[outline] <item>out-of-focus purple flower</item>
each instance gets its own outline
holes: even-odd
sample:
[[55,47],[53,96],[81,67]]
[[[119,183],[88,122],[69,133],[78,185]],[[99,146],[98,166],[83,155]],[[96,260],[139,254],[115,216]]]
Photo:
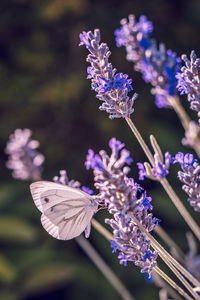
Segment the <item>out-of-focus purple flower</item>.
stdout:
[[[112,219],[106,219],[105,222],[111,226],[113,230],[113,240],[110,241],[113,252],[120,251],[118,257],[122,265],[126,266],[128,261],[132,261],[133,262],[142,269],[141,272],[151,274],[152,270],[156,265],[157,252],[151,250],[150,242],[141,231],[133,219],[134,216],[148,232],[153,230],[160,220],[152,216],[148,211],[153,209],[151,203],[151,197],[147,196],[145,190],[143,193],[141,187],[131,178],[127,176],[129,169],[126,165],[130,158],[130,152],[123,148],[124,144],[114,138],[112,138],[109,143],[111,150],[111,155],[109,156],[105,151],[101,150],[98,156],[98,160],[101,160],[101,168],[97,167],[94,162],[90,164],[94,173],[95,186],[99,191],[98,197],[100,201],[104,202],[105,206],[114,218]],[[93,158],[96,156],[93,153]]]
[[139,180],[144,180],[144,177],[147,177],[147,173],[145,168],[143,164],[144,163],[139,163],[141,162],[137,163],[137,164],[139,171]]
[[115,31],[116,41],[117,47],[125,46],[127,54],[127,60],[134,62],[134,69],[142,73],[145,82],[150,82],[153,87],[151,91],[154,96],[155,94],[155,103],[160,108],[171,106],[168,97],[177,95],[176,90],[177,81],[176,74],[180,69],[180,64],[181,60],[177,57],[176,53],[165,49],[165,45],[161,44],[157,48],[155,41],[149,37],[153,30],[152,22],[147,19],[146,16],[141,16],[138,22],[136,20],[134,15],[130,15],[128,19],[122,19],[120,28]]
[[175,165],[177,162],[181,167],[182,171],[178,171],[178,179],[185,184],[181,187],[189,196],[189,198],[187,199],[190,204],[194,209],[196,211],[200,212],[200,166],[199,164],[192,154],[188,153],[186,154],[182,154],[184,153],[180,152],[175,155],[174,161]]
[[13,134],[10,135],[10,139],[7,144],[5,151],[9,156],[6,166],[14,171],[12,174],[14,178],[24,180],[39,180],[41,177],[42,169],[42,165],[45,159],[43,155],[38,152],[37,149],[39,146],[39,142],[31,139],[32,133],[30,129],[16,129]]
[[174,163],[173,161],[174,165],[175,163],[179,163],[180,165],[184,167],[189,166],[193,166],[196,161],[197,163],[197,159],[194,158],[193,154],[187,153],[188,154],[181,153],[183,152],[179,152],[175,155],[174,159]]
[[73,180],[69,180],[67,174],[66,170],[60,170],[59,174],[61,175],[57,176],[54,176],[53,179],[54,182],[59,183],[65,185],[67,185],[74,188],[78,188],[91,195],[94,194],[94,191],[89,188],[85,186],[81,186],[80,182],[72,179]]
[[59,175],[60,176],[54,176],[53,179],[54,182],[59,183],[65,185],[67,185],[74,188],[80,188],[81,185],[79,181],[71,180],[69,181],[66,170],[60,170]]
[[91,31],[80,33],[80,39],[81,41],[79,45],[85,45],[90,53],[87,57],[87,61],[92,65],[87,69],[88,74],[87,78],[92,80],[91,88],[96,91],[98,99],[103,102],[99,109],[104,110],[108,113],[111,119],[115,118],[126,117],[130,116],[134,110],[133,105],[137,95],[135,93],[131,99],[127,94],[133,89],[131,85],[132,81],[131,79],[128,79],[128,75],[120,73],[116,73],[116,69],[113,69],[112,64],[107,60],[111,54],[107,45],[108,44],[102,43],[100,45],[100,31],[97,29],[95,29],[93,34]]
[[195,144],[195,142],[198,137],[200,132],[200,128],[198,124],[194,121],[190,121],[188,129],[185,132],[185,136],[182,140],[182,144],[185,146],[193,147]]
[[85,165],[87,170],[91,169],[90,168],[94,169],[95,168],[101,169],[103,168],[101,159],[99,155],[98,154],[94,154],[94,152],[91,148],[90,150],[89,148],[88,153],[86,157]]
[[178,72],[176,76],[178,80],[178,82],[177,87],[181,95],[186,94],[188,95],[188,100],[190,103],[190,108],[195,111],[200,112],[200,58],[197,58],[197,57],[194,50],[192,50],[190,56],[190,60],[188,59],[186,55],[182,55],[182,58],[186,65],[181,68],[181,72]]

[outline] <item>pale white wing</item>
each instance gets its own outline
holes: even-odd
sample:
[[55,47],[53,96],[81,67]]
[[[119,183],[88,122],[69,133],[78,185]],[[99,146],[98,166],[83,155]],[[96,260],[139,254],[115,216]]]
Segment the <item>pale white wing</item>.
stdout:
[[95,211],[94,209],[89,207],[85,207],[79,208],[79,211],[75,210],[71,214],[71,216],[69,216],[68,212],[64,204],[66,203],[62,203],[54,206],[53,205],[53,210],[50,208],[42,214],[41,218],[41,222],[46,231],[55,238],[63,240],[68,240],[76,237],[80,235],[86,228],[90,222],[93,215]]
[[63,185],[51,182],[45,181],[34,182],[30,187],[32,196],[35,203],[38,209],[43,213],[41,217],[41,221],[43,226],[47,232],[55,238],[64,240],[68,240],[73,238],[81,234],[89,224],[94,213],[97,210],[98,204],[92,201],[90,196],[86,193],[78,189]]
[[67,201],[69,205],[70,206],[75,208],[77,206],[87,206],[90,202],[90,198],[88,194],[76,188],[69,187],[69,186],[47,181],[39,181],[31,184],[30,187],[31,193],[35,204],[40,211],[43,212],[51,207],[64,201],[66,202]]

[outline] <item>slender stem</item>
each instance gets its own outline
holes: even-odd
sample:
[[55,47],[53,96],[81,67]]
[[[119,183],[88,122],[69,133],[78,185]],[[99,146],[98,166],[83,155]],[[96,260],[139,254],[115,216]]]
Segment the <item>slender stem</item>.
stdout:
[[180,102],[180,101],[179,97],[175,96],[176,97],[168,97],[168,99],[169,103],[170,103],[177,114],[181,122],[183,127],[185,130],[186,131],[188,130],[190,121],[191,121],[190,118],[184,109]]
[[176,290],[183,296],[187,299],[189,300],[193,300],[192,299],[188,294],[184,292],[182,288],[181,288],[169,277],[160,269],[156,266],[154,269],[157,273],[158,274],[170,285]]
[[160,239],[161,237],[163,241],[172,249],[174,248],[179,256],[181,257],[179,258],[183,258],[184,256],[184,254],[180,248],[174,241],[160,225],[157,225],[154,230],[154,232],[158,235],[159,235]]
[[[171,295],[171,297],[175,300],[182,300],[182,299],[178,293],[168,284],[165,282],[157,272],[158,271],[153,270],[152,274],[153,276],[153,280],[156,285],[156,286],[161,287],[161,288],[166,290],[169,295]],[[158,269],[160,270],[159,267]],[[165,272],[164,274],[166,275]]]
[[135,299],[126,288],[123,284],[117,277],[114,273],[108,266],[100,256],[97,252],[92,246],[83,236],[80,236],[76,238],[76,241],[79,245],[93,262],[99,269],[111,284],[114,287],[124,300],[135,300]]
[[91,222],[94,228],[105,237],[108,241],[113,240],[113,235],[106,229],[97,221],[93,218],[92,218]]
[[[177,97],[168,97],[168,99],[173,108],[178,116],[181,122],[183,127],[185,129],[185,133],[189,128],[189,125],[191,121],[190,117],[188,115],[181,104],[180,99]],[[192,147],[200,158],[200,140],[197,135],[194,139],[194,141]]]
[[174,191],[173,189],[166,178],[162,179],[161,178],[160,182],[171,199],[173,203],[176,207],[184,219],[188,224],[188,225],[192,230],[200,242],[200,229],[196,222],[194,220],[189,213],[182,203],[180,199]]
[[129,126],[136,137],[138,141],[146,155],[152,165],[153,167],[154,165],[155,164],[153,154],[152,156],[151,152],[146,144],[143,139],[141,135],[130,118],[127,117],[125,118]]
[[[165,179],[160,180],[160,181],[165,190],[180,213],[188,225],[194,233],[198,239],[199,241],[200,239],[200,231],[199,227],[188,212],[187,210],[182,203],[180,199],[173,190],[166,179]],[[141,136],[139,132],[135,126],[130,118],[126,118],[126,120],[132,131],[136,137],[147,157],[152,165],[153,167],[154,165],[154,159],[151,153],[151,152]]]

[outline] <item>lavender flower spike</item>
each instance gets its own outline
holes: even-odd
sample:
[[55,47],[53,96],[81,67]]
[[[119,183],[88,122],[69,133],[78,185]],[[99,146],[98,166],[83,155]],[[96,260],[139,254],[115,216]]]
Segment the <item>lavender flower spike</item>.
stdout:
[[176,78],[177,76],[178,82],[177,87],[181,95],[186,94],[188,95],[188,100],[190,103],[190,108],[200,113],[200,58],[197,58],[197,57],[194,50],[193,50],[190,55],[190,60],[188,59],[186,55],[182,55],[182,58],[186,65],[181,68],[181,72],[177,73]]
[[178,177],[180,181],[184,183],[183,187],[182,188],[188,195],[189,196],[188,201],[195,211],[200,212],[200,166],[196,159],[194,159],[193,155],[188,153],[184,155],[182,152],[180,152],[176,154],[174,159],[174,163],[178,163],[181,167],[182,171],[178,171]]
[[39,146],[39,142],[31,139],[32,133],[30,129],[16,129],[13,134],[10,135],[10,139],[6,147],[5,151],[9,156],[7,163],[7,167],[10,169],[13,169],[13,174],[12,172],[13,177],[18,179],[25,180],[37,180],[41,179],[42,165],[45,159],[43,155],[36,150]]
[[79,45],[85,45],[90,53],[87,57],[87,61],[92,65],[87,69],[88,74],[87,78],[92,80],[91,88],[96,91],[98,99],[103,102],[99,109],[104,110],[108,113],[111,119],[115,118],[126,117],[130,116],[134,112],[133,105],[135,100],[137,96],[135,93],[131,99],[127,94],[133,89],[131,85],[132,81],[131,79],[128,79],[128,75],[120,73],[116,73],[116,69],[113,69],[112,64],[107,60],[111,54],[107,45],[108,44],[102,43],[100,45],[100,33],[99,29],[95,29],[93,34],[91,31],[87,32],[82,32],[80,35],[80,39],[81,41]]
[[151,83],[153,87],[151,92],[155,97],[155,103],[159,108],[172,106],[168,100],[168,97],[172,96],[172,97],[176,96],[176,89],[177,79],[175,75],[180,69],[180,58],[177,58],[176,54],[170,50],[166,50],[164,44],[157,46],[154,40],[149,38],[149,37],[153,30],[152,22],[148,20],[145,16],[140,16],[139,21],[137,22],[134,15],[130,15],[128,19],[121,19],[121,27],[115,31],[116,43],[118,47],[125,46],[127,55],[127,60],[134,62],[134,69],[142,73],[144,81],[147,83]]
[[133,220],[133,215],[148,232],[152,231],[158,223],[158,219],[154,217],[148,211],[154,209],[150,203],[152,198],[146,196],[146,192],[141,191],[142,189],[133,179],[128,177],[129,167],[125,165],[131,163],[130,152],[124,149],[124,144],[114,138],[112,138],[109,143],[112,152],[110,157],[105,151],[101,150],[99,155],[91,154],[87,156],[87,161],[86,166],[90,165],[94,173],[95,186],[99,191],[99,198],[105,205],[114,218],[112,219],[106,219],[105,222],[111,226],[113,230],[113,240],[110,241],[113,252],[120,251],[118,257],[122,265],[126,266],[128,261],[131,261],[141,268],[142,273],[148,273],[150,277],[152,270],[156,265],[156,259],[158,254],[156,251],[152,251],[150,242],[140,230],[136,223]]

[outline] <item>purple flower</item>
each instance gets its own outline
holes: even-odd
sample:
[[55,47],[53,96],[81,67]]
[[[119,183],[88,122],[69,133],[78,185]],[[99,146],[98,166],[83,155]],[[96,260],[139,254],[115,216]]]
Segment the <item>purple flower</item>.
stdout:
[[106,80],[105,78],[101,78],[100,76],[99,81],[99,86],[98,90],[101,92],[105,92],[105,93],[112,89],[111,82],[110,80]]
[[91,169],[89,168],[96,169],[101,169],[103,168],[101,159],[99,155],[93,153],[95,152],[91,149],[90,150],[89,148],[88,153],[86,157],[85,165],[87,170]]
[[113,248],[113,249],[112,253],[116,253],[117,250],[121,248],[120,247],[114,240],[110,240],[111,248]]
[[184,167],[189,166],[193,166],[194,163],[197,162],[197,159],[194,159],[194,156],[191,154],[190,153],[184,154],[182,152],[178,152],[175,156],[174,158],[174,162],[172,163],[176,164],[174,163],[179,163],[180,165]]
[[200,131],[200,126],[194,121],[190,121],[189,124],[188,128],[185,132],[185,136],[182,140],[182,144],[185,146],[194,147],[197,137],[198,138]]
[[13,174],[12,172],[13,177],[18,179],[25,180],[39,180],[41,177],[42,169],[42,165],[45,159],[43,155],[38,152],[37,149],[39,146],[39,142],[31,139],[32,133],[30,129],[16,129],[13,134],[10,135],[10,139],[7,144],[5,151],[9,156],[7,163],[7,167],[10,169],[13,169]]
[[71,180],[69,181],[66,170],[60,170],[59,174],[60,174],[59,176],[55,176],[53,177],[53,181],[60,184],[67,185],[74,188],[80,188],[81,185],[79,181]]
[[194,50],[192,50],[190,56],[190,60],[188,59],[186,55],[182,55],[182,59],[186,65],[181,68],[181,72],[179,71],[176,76],[178,80],[177,87],[181,95],[186,94],[188,95],[188,100],[190,103],[190,108],[195,111],[200,112],[200,62],[200,58],[197,58],[197,57]]
[[123,252],[120,252],[118,256],[119,261],[120,259],[120,264],[126,266],[127,266],[127,262],[128,258]]
[[100,45],[100,32],[97,28],[93,34],[91,31],[80,34],[80,39],[81,41],[79,45],[85,45],[90,53],[87,58],[87,60],[91,65],[87,70],[88,74],[87,78],[92,80],[91,86],[93,90],[97,93],[97,97],[102,103],[99,109],[108,112],[111,119],[115,118],[126,117],[130,116],[134,110],[133,105],[136,98],[138,94],[134,94],[131,99],[127,94],[133,89],[131,85],[132,80],[128,79],[128,75],[120,73],[116,73],[116,69],[113,69],[112,64],[107,60],[111,54],[107,45],[108,44],[102,43]]
[[165,176],[169,174],[168,168],[169,170],[170,164],[174,164],[174,159],[169,152],[166,152],[165,155],[165,161],[163,161],[163,160],[158,153],[155,153],[154,156],[155,164],[152,169],[150,166],[149,166],[151,174],[148,174],[144,164],[140,163],[141,162],[137,163],[137,164],[139,171],[139,180],[144,180],[144,177],[147,177],[155,180],[156,179],[160,179],[165,178]]
[[189,198],[187,199],[190,204],[194,209],[196,211],[200,212],[200,196],[199,198],[200,192],[200,166],[197,161],[192,154],[188,153],[186,154],[182,154],[184,153],[180,152],[175,155],[174,162],[174,164],[177,163],[181,166],[182,171],[178,171],[178,179],[185,184],[181,187],[189,196]]
[[151,197],[147,197],[146,194],[146,190],[142,195],[140,199],[140,202],[141,200],[144,207],[145,208],[150,210],[148,211],[152,211],[153,210],[153,206],[149,203],[153,200],[152,199]]
[[143,258],[143,261],[146,262],[147,260],[152,261],[151,257],[152,258],[155,256],[149,251],[145,251]]
[[128,19],[123,19],[121,22],[121,28],[115,31],[116,43],[118,47],[125,46],[127,54],[127,60],[134,62],[134,70],[141,72],[144,80],[151,83],[153,87],[151,92],[155,97],[155,103],[159,108],[171,106],[167,97],[176,95],[176,89],[177,81],[176,74],[180,69],[180,58],[177,58],[176,53],[170,50],[166,50],[163,44],[160,44],[157,48],[155,41],[149,38],[149,36],[153,30],[152,22],[148,21],[145,16],[141,16],[138,23],[133,15],[130,15]]
[[153,31],[153,25],[151,21],[149,21],[145,15],[141,15],[139,19],[139,22],[136,23],[135,26],[137,30],[137,31],[141,32],[146,36],[150,35]]
[[143,178],[147,176],[147,174],[146,170],[143,164],[139,162],[138,164],[137,162],[137,164],[139,171],[139,180],[143,180],[145,179]]
[[[148,232],[152,231],[158,223],[158,219],[153,217],[148,211],[153,209],[152,205],[150,204],[151,198],[147,196],[145,191],[141,194],[142,189],[133,179],[127,176],[129,169],[126,164],[130,159],[130,152],[123,148],[124,144],[114,138],[112,138],[109,143],[111,150],[111,156],[102,150],[99,153],[98,158],[101,168],[97,168],[94,163],[89,164],[93,167],[95,186],[99,191],[99,201],[104,202],[105,206],[113,217],[112,219],[106,219],[105,222],[111,226],[113,230],[113,239],[111,242],[111,247],[113,248],[113,252],[120,251],[119,256],[120,264],[126,266],[128,261],[134,262],[136,265],[141,267],[141,272],[145,272],[151,274],[152,270],[156,265],[157,251],[152,252],[150,242],[141,231],[133,219],[133,215]],[[147,253],[151,253],[151,261],[146,259],[144,262],[144,255]],[[141,195],[138,197],[138,191]]]
[[83,45],[90,46],[90,42],[87,32],[83,31],[79,36],[80,37],[80,41],[79,46]]
[[87,187],[83,186],[80,188],[85,192],[91,195],[94,194],[94,191]]

